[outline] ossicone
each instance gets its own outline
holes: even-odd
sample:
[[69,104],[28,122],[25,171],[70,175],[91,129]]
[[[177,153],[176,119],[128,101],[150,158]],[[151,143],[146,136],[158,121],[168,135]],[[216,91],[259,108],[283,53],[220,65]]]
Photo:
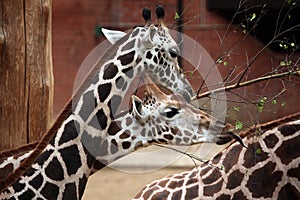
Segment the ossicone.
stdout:
[[163,6],[159,5],[156,7],[157,24],[158,23],[160,25],[164,25],[165,12]]
[[146,7],[146,8],[143,9],[142,14],[143,17],[145,21],[146,25],[149,24],[153,23],[152,22],[151,17],[151,13],[150,9]]

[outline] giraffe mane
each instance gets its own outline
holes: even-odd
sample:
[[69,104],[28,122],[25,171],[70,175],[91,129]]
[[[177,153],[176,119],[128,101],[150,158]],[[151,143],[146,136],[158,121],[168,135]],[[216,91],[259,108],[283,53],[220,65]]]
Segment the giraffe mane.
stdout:
[[[240,132],[239,135],[242,139],[246,138],[246,137],[250,138],[254,136],[258,136],[264,133],[265,131],[270,130],[276,127],[280,127],[281,125],[289,122],[292,121],[300,119],[300,112],[296,112],[296,113],[291,114],[274,120],[266,122],[267,123],[256,124],[245,130]],[[238,141],[232,141],[228,146],[223,149],[223,150],[228,149]],[[218,152],[221,154],[223,151]],[[260,132],[257,132],[258,131]]]
[[[98,60],[94,65],[86,77],[86,78],[69,100],[62,111],[60,113],[51,127],[44,135],[41,140],[37,143],[35,145],[34,151],[30,155],[30,156],[25,159],[18,168],[8,175],[4,180],[0,180],[0,193],[9,186],[19,178],[32,164],[37,158],[40,154],[42,152],[61,126],[72,110],[72,105],[78,102],[80,97],[82,94],[92,82],[100,69],[107,60],[114,56],[114,53],[119,46],[125,41],[126,41],[131,33],[130,30],[124,37],[119,40],[114,44],[108,48],[106,52]],[[34,147],[29,145],[28,144],[28,148]],[[13,153],[14,149],[10,152]],[[7,150],[7,156],[9,153]]]
[[34,142],[26,144],[14,149],[5,150],[0,152],[0,163],[2,162],[9,157],[14,156],[22,155],[27,152],[33,150],[34,150],[38,143],[39,142]]
[[296,113],[291,114],[275,120],[270,121],[265,123],[253,125],[253,126],[244,131],[240,132],[240,134],[239,134],[241,138],[244,138],[248,136],[252,136],[257,130],[261,130],[259,131],[263,132],[266,130],[272,129],[276,127],[281,125],[282,124],[287,123],[294,120],[300,119],[300,112],[296,112]]

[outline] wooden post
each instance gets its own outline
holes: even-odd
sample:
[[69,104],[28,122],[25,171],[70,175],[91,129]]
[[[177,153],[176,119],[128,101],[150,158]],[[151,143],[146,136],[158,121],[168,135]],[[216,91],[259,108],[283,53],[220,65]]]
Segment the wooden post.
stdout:
[[0,98],[0,151],[9,148],[15,148],[21,145],[40,139],[50,125],[52,118],[53,92],[53,76],[52,65],[51,42],[51,12],[52,0],[19,0],[15,1],[7,0],[0,0]]

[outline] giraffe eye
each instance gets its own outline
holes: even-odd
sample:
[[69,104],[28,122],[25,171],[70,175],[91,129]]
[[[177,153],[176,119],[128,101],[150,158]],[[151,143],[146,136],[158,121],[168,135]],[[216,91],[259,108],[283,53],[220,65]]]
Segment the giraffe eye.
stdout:
[[162,115],[168,118],[172,118],[173,117],[179,113],[179,109],[172,107],[167,108],[164,112],[163,114],[162,112]]
[[170,48],[169,51],[171,58],[175,58],[178,57],[178,50],[175,48]]

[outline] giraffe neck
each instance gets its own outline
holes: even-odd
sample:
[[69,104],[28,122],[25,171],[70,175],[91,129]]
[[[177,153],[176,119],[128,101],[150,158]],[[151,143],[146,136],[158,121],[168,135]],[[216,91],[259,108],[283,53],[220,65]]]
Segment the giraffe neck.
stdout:
[[[76,128],[78,122],[74,121],[74,115],[70,116],[64,123],[64,127],[63,132],[58,131],[56,135],[47,146],[43,152],[29,170],[26,171],[19,181],[15,183],[5,191],[0,196],[8,199],[10,195],[17,196],[16,191],[30,186],[33,190],[32,194],[39,195],[51,199],[61,199],[66,196],[73,199],[80,199],[82,195],[88,178],[92,170],[98,170],[116,160],[126,155],[142,146],[147,146],[149,141],[149,131],[150,125],[141,126],[132,113],[127,113],[112,121],[111,126],[108,130],[108,135],[104,137],[92,137],[87,133],[83,132],[78,135]],[[40,180],[39,184],[33,184],[36,180]],[[34,198],[26,192],[28,198]],[[49,187],[51,192],[47,193]],[[86,147],[87,143],[91,147]],[[22,156],[27,156],[28,152]],[[56,181],[56,185],[51,183]]]
[[[67,118],[63,122],[57,132],[55,133],[50,142],[36,157],[38,157],[36,162],[27,164],[26,168],[31,167],[24,173],[27,174],[38,162],[47,165],[54,160],[58,162],[62,160],[55,160],[55,154],[59,153],[68,156],[77,155],[77,161],[78,166],[85,162],[91,162],[89,165],[93,165],[90,157],[85,160],[79,160],[79,152],[85,152],[89,151],[82,145],[80,136],[83,134],[90,137],[105,137],[108,128],[113,120],[113,116],[117,110],[128,88],[132,81],[137,75],[137,73],[143,71],[143,65],[138,65],[141,59],[138,57],[138,53],[133,50],[126,50],[126,45],[121,45],[117,44],[112,47],[112,52],[119,52],[112,55],[108,53],[103,58],[109,60],[104,63],[98,74],[84,92],[74,106],[73,112],[66,114]],[[87,167],[79,177],[86,179],[90,169]],[[40,143],[47,143],[47,136],[45,136],[46,139]],[[64,170],[73,166],[60,166],[67,168]],[[12,176],[8,178],[17,179]],[[135,46],[131,48],[136,50]],[[61,152],[60,152],[56,149],[61,149]],[[126,40],[129,38],[125,38],[122,40]],[[82,181],[81,185],[86,181]],[[79,184],[75,187],[78,188]]]

